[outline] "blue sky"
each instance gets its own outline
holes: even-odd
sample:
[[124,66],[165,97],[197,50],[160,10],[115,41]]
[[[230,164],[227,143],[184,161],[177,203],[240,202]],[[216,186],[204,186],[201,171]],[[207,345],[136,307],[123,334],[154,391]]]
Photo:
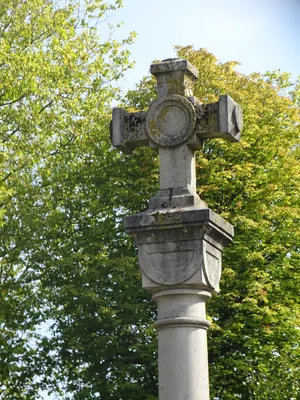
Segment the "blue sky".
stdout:
[[300,74],[300,0],[123,0],[124,7],[111,15],[109,22],[114,23],[122,21],[125,25],[115,33],[115,38],[123,38],[131,31],[137,31],[137,37],[135,43],[131,48],[132,59],[136,62],[134,69],[126,74],[121,84],[124,90],[131,88],[148,72],[150,63],[155,59],[163,59],[175,56],[174,45],[193,45],[196,49],[203,47],[214,54],[220,61],[228,61],[232,60],[241,62],[239,70],[246,74],[253,72],[263,72],[276,69],[287,72],[291,72],[295,78]]

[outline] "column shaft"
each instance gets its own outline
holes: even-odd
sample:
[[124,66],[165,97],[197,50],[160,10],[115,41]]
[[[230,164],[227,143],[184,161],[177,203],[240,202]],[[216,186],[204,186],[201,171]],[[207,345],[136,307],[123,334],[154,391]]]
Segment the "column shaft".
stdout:
[[158,331],[159,384],[159,400],[209,400],[209,385],[208,368],[207,345],[207,330],[209,323],[205,318],[205,302],[209,296],[209,293],[193,289],[178,290],[174,289],[156,293],[153,298],[158,303],[158,321],[154,324]]

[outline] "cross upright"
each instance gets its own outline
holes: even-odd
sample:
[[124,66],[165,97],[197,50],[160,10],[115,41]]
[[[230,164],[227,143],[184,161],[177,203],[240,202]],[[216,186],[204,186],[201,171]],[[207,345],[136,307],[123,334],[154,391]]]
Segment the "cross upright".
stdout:
[[154,197],[149,200],[149,209],[156,209],[195,206],[202,206],[202,202],[196,193],[195,150],[203,148],[203,139],[214,138],[222,138],[231,142],[239,141],[243,123],[242,111],[239,105],[228,95],[221,95],[216,103],[203,104],[193,96],[192,82],[198,79],[198,70],[186,60],[173,57],[151,65],[150,72],[157,78],[157,100],[150,104],[148,112],[139,112],[129,113],[121,108],[113,109],[111,132],[112,144],[124,152],[129,153],[139,146],[149,146],[158,150],[160,162],[160,189]]

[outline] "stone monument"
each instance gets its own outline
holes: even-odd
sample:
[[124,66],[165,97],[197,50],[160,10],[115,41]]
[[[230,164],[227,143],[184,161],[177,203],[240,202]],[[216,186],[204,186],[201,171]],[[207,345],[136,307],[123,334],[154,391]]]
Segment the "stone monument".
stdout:
[[209,400],[209,387],[207,345],[207,330],[210,324],[206,319],[205,303],[213,293],[218,292],[221,273],[222,250],[233,238],[233,227],[205,205],[196,193],[195,150],[202,148],[204,139],[221,138],[234,142],[239,141],[243,123],[242,113],[239,105],[227,95],[221,95],[216,103],[203,104],[193,97],[192,82],[198,78],[197,69],[186,60],[174,58],[151,65],[150,72],[156,77],[158,99],[150,105],[148,112],[128,113],[119,107],[113,110],[111,129],[112,145],[125,152],[129,153],[139,146],[149,146],[159,151],[160,169],[160,189],[149,201],[148,211],[124,218],[124,229],[133,236],[138,247],[138,255],[143,287],[152,293],[152,299],[158,303],[158,318],[154,325],[158,332],[159,386],[159,400]]

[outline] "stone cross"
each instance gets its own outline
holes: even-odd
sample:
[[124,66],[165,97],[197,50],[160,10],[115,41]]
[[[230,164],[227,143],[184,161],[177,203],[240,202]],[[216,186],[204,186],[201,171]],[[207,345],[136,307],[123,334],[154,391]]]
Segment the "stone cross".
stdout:
[[167,59],[159,63],[151,65],[150,72],[157,78],[157,89],[158,99],[150,105],[148,112],[139,112],[129,113],[121,108],[114,108],[111,127],[111,137],[113,146],[128,154],[139,146],[149,146],[159,150],[160,166],[160,190],[149,202],[149,209],[156,209],[172,207],[201,206],[201,202],[196,192],[195,162],[194,151],[202,148],[204,139],[213,138],[222,138],[229,141],[239,141],[243,123],[242,113],[239,105],[229,95],[221,95],[216,103],[203,104],[193,97],[192,82],[198,78],[198,70],[185,59]]
[[197,71],[188,61],[180,59],[168,59],[160,63],[151,65],[151,72],[157,79],[157,87],[158,99],[150,105],[148,112],[129,113],[119,108],[114,109],[111,127],[112,144],[124,152],[130,152],[139,146],[147,145],[158,150],[160,161],[160,190],[149,202],[149,209],[145,212],[124,217],[124,230],[133,236],[138,248],[138,255],[143,287],[152,293],[152,299],[157,302],[158,314],[154,326],[158,331],[159,385],[159,400],[209,400],[209,388],[207,342],[207,330],[210,324],[206,319],[205,304],[212,294],[218,292],[221,273],[223,248],[233,240],[233,227],[202,203],[196,192],[195,161],[194,152],[202,147],[203,140],[210,138],[221,138],[231,141],[239,141],[243,122],[241,109],[228,95],[222,95],[216,103],[202,104],[193,96],[192,83],[197,77]]

